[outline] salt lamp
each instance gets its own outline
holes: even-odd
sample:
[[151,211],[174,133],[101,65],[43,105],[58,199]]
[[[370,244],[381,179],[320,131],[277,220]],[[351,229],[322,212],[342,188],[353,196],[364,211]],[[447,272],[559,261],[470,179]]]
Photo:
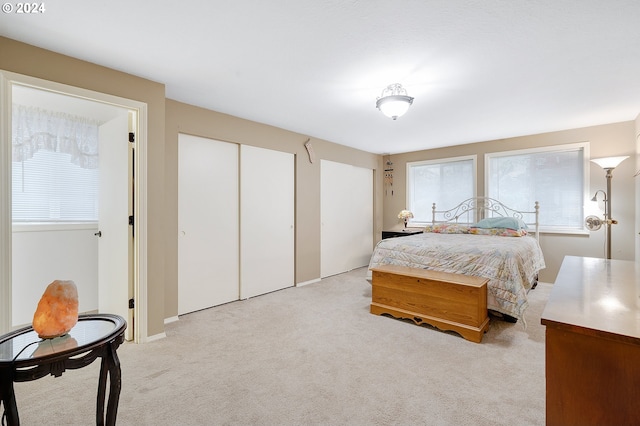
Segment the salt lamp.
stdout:
[[48,285],[38,304],[36,311],[33,318],[33,328],[37,333],[40,338],[49,339],[64,335],[70,331],[75,325],[78,319],[78,298],[77,287],[73,281],[56,280]]

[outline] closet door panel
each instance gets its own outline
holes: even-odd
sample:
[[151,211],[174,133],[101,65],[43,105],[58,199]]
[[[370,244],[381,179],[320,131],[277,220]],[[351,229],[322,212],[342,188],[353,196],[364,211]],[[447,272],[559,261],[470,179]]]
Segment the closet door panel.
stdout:
[[239,299],[239,226],[238,145],[189,135],[180,134],[178,144],[179,179],[178,186],[178,313],[183,314],[225,303]]
[[373,170],[325,160],[321,160],[321,278],[345,272],[357,268],[368,265],[373,247]]
[[294,154],[242,145],[240,158],[241,230],[240,237],[241,251],[241,274],[240,295],[244,299],[295,285],[294,284]]

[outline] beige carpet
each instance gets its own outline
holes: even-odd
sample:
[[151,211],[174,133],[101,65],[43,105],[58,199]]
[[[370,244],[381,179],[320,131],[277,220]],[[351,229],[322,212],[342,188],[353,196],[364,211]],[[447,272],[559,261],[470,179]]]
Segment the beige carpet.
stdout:
[[[545,421],[544,327],[540,325],[540,317],[552,285],[542,283],[530,293],[530,306],[526,314],[527,326],[492,320],[490,329],[480,344],[469,342],[456,335],[368,313],[372,288],[365,278],[367,269],[363,268],[299,288],[292,288],[183,316],[178,321],[167,326],[167,338],[143,345],[125,344],[118,351],[122,365],[122,390],[118,414],[118,425],[542,425]],[[22,425],[64,424],[69,425],[93,425],[99,365],[95,363],[80,370],[67,371],[59,378],[48,377],[32,382],[16,384],[17,401]]]

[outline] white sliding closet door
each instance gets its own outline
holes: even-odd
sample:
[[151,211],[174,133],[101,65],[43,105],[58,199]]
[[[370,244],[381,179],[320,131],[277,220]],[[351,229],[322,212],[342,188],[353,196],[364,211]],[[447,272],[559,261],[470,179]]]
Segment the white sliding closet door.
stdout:
[[180,134],[178,143],[179,167],[178,198],[178,314],[184,314],[239,299],[239,228],[238,145],[189,135]]
[[373,248],[373,170],[325,160],[321,160],[321,278],[337,274],[368,265]]
[[295,285],[294,284],[294,154],[249,146],[241,145],[241,169],[240,173],[241,189],[241,274],[240,297],[244,299]]

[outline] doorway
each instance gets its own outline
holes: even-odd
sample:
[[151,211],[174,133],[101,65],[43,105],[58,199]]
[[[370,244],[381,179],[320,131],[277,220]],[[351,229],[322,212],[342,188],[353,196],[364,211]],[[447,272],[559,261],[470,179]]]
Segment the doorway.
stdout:
[[[0,208],[3,218],[0,229],[3,239],[0,261],[2,269],[0,293],[3,297],[0,302],[2,332],[30,323],[36,305],[47,284],[55,279],[72,279],[78,287],[80,312],[107,312],[120,315],[128,321],[126,339],[136,341],[146,336],[145,304],[141,294],[140,266],[147,254],[142,239],[145,221],[139,207],[145,205],[146,191],[144,175],[139,168],[146,163],[146,132],[142,123],[146,123],[146,104],[10,73],[2,73],[2,127],[12,131],[3,133],[1,163],[3,170],[0,192]],[[62,155],[67,151],[87,169],[96,166],[99,197],[95,201],[98,217],[82,216],[61,216],[62,202],[49,202],[52,220],[32,221],[15,219],[12,212],[18,196],[12,196],[17,175],[23,175],[23,165],[12,147],[13,135],[19,129],[12,123],[16,111],[14,104],[35,111],[47,111],[57,118],[80,117],[96,123],[98,144],[93,147],[85,145],[69,146],[68,136],[52,138],[46,134],[47,143],[30,141],[32,145],[27,151],[54,151]],[[22,122],[21,135],[29,134]]]

